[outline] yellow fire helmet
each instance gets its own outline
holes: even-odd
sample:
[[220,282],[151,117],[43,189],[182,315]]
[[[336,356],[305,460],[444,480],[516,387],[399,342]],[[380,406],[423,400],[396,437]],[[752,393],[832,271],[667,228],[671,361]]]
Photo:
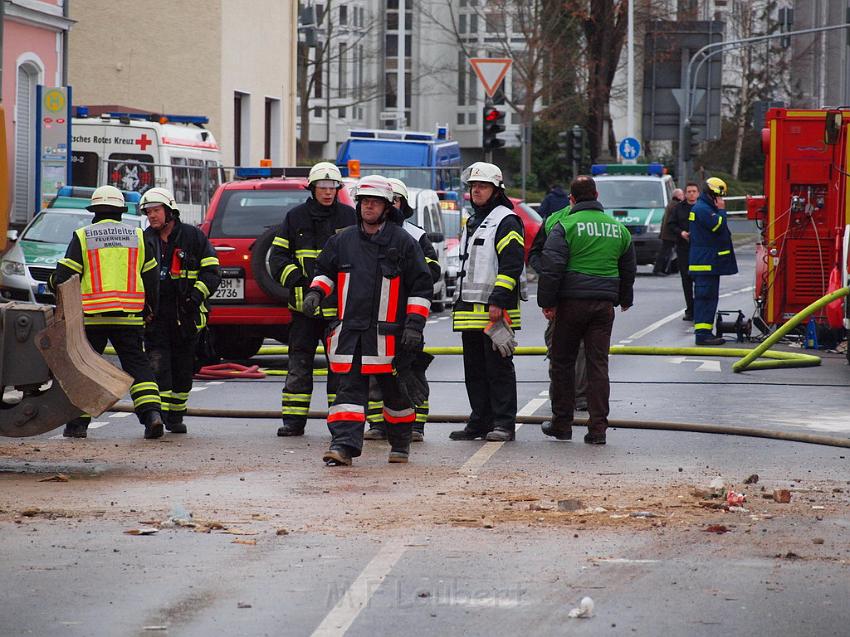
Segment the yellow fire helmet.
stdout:
[[710,191],[716,195],[721,197],[726,196],[727,192],[727,186],[725,182],[721,179],[716,177],[712,177],[706,180],[706,185]]

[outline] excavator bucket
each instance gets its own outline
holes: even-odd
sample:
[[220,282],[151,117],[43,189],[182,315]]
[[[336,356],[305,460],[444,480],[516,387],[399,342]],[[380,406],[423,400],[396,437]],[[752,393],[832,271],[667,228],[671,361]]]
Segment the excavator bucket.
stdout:
[[110,364],[93,351],[86,338],[83,325],[79,280],[76,276],[58,287],[57,307],[14,302],[0,304],[0,389],[0,435],[14,437],[35,436],[49,431],[86,412],[96,417],[126,394],[132,382],[131,378]]

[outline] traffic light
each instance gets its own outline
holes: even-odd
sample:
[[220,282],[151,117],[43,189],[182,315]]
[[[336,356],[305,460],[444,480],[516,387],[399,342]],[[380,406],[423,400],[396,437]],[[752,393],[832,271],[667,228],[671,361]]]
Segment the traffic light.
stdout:
[[580,163],[583,157],[584,151],[584,137],[585,131],[580,125],[574,125],[571,130],[571,137],[572,155],[573,161]]
[[683,154],[685,161],[689,161],[697,154],[699,142],[698,140],[699,130],[689,123],[685,123],[685,129],[684,142],[685,146]]
[[504,121],[506,112],[491,106],[485,106],[483,113],[483,123],[482,146],[485,151],[491,151],[505,146],[505,141],[497,137],[500,133],[505,131]]
[[562,131],[558,133],[558,140],[557,144],[559,150],[557,159],[562,162],[568,163],[572,161],[571,149],[571,141],[570,141],[572,134],[568,131]]

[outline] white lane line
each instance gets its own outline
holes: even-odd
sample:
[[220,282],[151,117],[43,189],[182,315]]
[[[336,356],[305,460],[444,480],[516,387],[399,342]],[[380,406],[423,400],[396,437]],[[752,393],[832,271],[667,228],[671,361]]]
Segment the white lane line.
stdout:
[[426,321],[426,324],[435,324],[439,321],[435,319],[436,320],[430,320]]
[[[110,423],[107,421],[95,421],[88,424],[88,429],[96,429],[104,426]],[[58,434],[50,437],[49,439],[54,440],[63,439],[63,434]]]
[[[645,328],[627,337],[629,341],[638,339],[643,337],[684,314],[684,310],[680,310],[661,319],[651,324]],[[750,291],[754,289],[752,285],[720,295],[719,298],[726,298]]]
[[202,386],[198,387],[194,387],[189,391],[192,392],[198,392],[203,391],[208,388],[205,386]]
[[450,316],[442,316],[437,319],[439,321],[446,320],[450,318]]
[[224,384],[224,381],[209,381],[206,383],[208,386],[212,386]]
[[108,417],[115,418],[121,418],[128,417],[134,413],[132,412],[113,412],[109,414],[108,413]]
[[360,613],[367,605],[370,599],[405,551],[408,537],[387,542],[367,565],[343,595],[338,602],[312,634],[312,637],[337,637],[345,634]]
[[[412,543],[408,536],[388,541],[365,567],[313,633],[311,637],[340,637],[347,632],[362,610],[366,608],[370,599],[403,555],[407,545]],[[480,468],[504,443],[500,442],[486,443],[461,467],[460,471],[470,471]],[[549,399],[543,398],[535,398],[518,411],[517,415],[531,415]],[[517,422],[516,431],[523,426]]]
[[[459,473],[474,473],[482,467],[505,443],[503,442],[487,442],[459,468]],[[534,398],[527,403],[524,407],[517,412],[517,416],[525,416],[532,415],[539,408],[548,401],[548,398]],[[516,432],[523,426],[518,422],[515,427]]]
[[627,344],[632,343],[632,340],[628,339],[624,339],[619,341],[620,344]]

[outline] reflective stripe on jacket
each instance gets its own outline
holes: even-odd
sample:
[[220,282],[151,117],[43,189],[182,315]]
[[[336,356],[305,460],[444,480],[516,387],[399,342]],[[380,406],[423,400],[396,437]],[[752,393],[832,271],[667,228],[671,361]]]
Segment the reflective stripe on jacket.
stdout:
[[715,276],[736,274],[738,270],[732,242],[731,232],[728,227],[726,211],[717,207],[713,199],[708,194],[703,193],[692,208],[689,217],[690,246],[689,251],[689,272],[692,276],[711,275]]
[[75,231],[81,247],[84,261],[81,281],[82,306],[84,314],[100,314],[110,312],[122,312],[128,314],[142,313],[145,305],[145,292],[141,276],[145,256],[143,230],[115,221],[106,220],[86,226]]

